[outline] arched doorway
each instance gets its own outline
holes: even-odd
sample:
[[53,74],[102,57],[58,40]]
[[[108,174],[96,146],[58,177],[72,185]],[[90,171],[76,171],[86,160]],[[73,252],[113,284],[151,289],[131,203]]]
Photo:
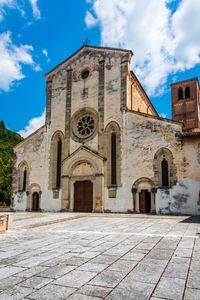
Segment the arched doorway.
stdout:
[[151,213],[155,212],[155,187],[154,182],[150,179],[145,177],[141,177],[135,181],[132,187],[133,199],[133,209],[135,212],[144,213]]
[[74,184],[74,211],[77,212],[92,212],[93,210],[93,183],[90,181],[76,181]]
[[32,211],[39,211],[39,193],[38,192],[34,192],[32,195]]

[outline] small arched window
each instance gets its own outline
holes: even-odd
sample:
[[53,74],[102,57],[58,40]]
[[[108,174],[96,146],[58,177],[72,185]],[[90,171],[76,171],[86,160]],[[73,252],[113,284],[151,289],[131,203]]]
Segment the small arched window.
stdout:
[[57,170],[56,183],[56,187],[59,188],[60,188],[61,176],[61,164],[62,148],[62,142],[60,138],[57,143]]
[[181,87],[178,91],[178,98],[179,100],[183,99],[183,89]]
[[27,175],[27,170],[25,169],[23,173],[23,189],[21,190],[26,191],[26,187]]
[[169,179],[168,168],[168,162],[164,157],[161,163],[162,177],[162,186],[165,187],[169,186],[169,181],[168,177]]
[[190,98],[190,87],[186,87],[185,92],[185,98]]
[[114,131],[111,135],[111,184],[116,184],[116,134]]

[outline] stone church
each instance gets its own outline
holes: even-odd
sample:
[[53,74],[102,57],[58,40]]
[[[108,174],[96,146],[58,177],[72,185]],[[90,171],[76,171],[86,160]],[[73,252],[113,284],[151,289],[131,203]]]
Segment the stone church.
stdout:
[[159,117],[151,102],[130,66],[133,53],[129,50],[85,45],[75,53],[46,74],[46,122],[42,127],[14,147],[14,159],[12,189],[12,208],[17,211],[53,211],[146,213],[169,214],[189,214],[196,215],[200,214],[200,114],[199,83],[197,78],[171,84],[172,106],[172,120]]

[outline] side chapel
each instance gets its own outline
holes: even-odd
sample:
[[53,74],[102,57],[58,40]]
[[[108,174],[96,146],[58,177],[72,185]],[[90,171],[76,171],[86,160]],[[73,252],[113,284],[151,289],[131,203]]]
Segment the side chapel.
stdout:
[[14,147],[14,159],[12,189],[12,208],[17,211],[64,211],[87,212],[127,212],[167,214],[189,214],[196,215],[200,214],[200,114],[199,83],[197,78],[182,81],[171,85],[172,97],[172,120],[159,117],[155,109],[133,71],[129,70],[133,53],[129,50],[91,46],[85,45],[55,68],[46,74],[46,122],[42,127]]

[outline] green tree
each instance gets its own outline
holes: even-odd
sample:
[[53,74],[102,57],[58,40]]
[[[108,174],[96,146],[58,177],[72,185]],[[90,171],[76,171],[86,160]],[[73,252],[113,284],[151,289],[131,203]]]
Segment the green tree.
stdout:
[[18,134],[7,129],[3,121],[0,121],[0,205],[2,205],[2,203],[7,203],[5,204],[10,205],[11,193],[12,172],[13,156],[13,147],[18,143],[24,139]]

